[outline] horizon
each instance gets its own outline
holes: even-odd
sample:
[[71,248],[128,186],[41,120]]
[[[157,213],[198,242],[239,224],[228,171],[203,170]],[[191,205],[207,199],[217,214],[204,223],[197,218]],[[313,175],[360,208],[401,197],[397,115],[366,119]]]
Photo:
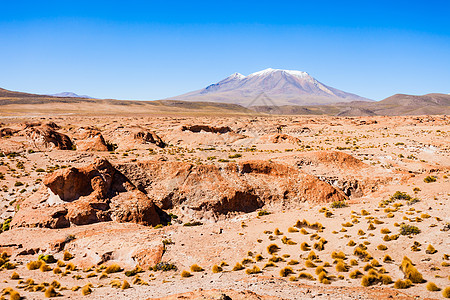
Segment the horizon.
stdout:
[[418,1],[379,1],[375,5],[346,0],[345,5],[331,1],[284,3],[274,4],[268,1],[229,2],[225,5],[200,1],[194,3],[133,1],[127,4],[122,1],[66,1],[62,3],[58,1],[22,1],[3,4],[4,15],[0,21],[0,40],[7,41],[0,44],[1,65],[0,88],[38,94],[52,94],[68,92],[104,99],[143,100],[156,100],[169,98],[203,88],[219,81],[236,72],[246,75],[269,68],[305,71],[323,84],[373,100],[381,100],[396,94],[422,95],[432,93],[450,94],[450,22],[446,15],[450,7],[447,1],[432,1],[425,4]]

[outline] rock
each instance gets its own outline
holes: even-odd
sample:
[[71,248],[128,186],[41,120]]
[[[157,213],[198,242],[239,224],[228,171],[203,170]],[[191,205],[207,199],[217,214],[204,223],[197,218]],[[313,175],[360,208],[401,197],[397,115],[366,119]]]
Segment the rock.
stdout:
[[10,136],[12,136],[18,131],[10,128],[1,128],[0,131],[0,138],[3,137]]
[[77,150],[82,151],[109,151],[105,140],[100,131],[92,128],[87,128],[81,127],[76,131],[75,137],[77,138],[76,145]]
[[162,148],[166,146],[166,143],[154,132],[150,130],[144,128],[140,126],[128,126],[126,127],[120,126],[109,131],[103,133],[108,139],[116,144],[120,150],[140,149],[147,149],[149,144]]
[[73,145],[71,139],[66,135],[58,132],[54,130],[51,126],[47,124],[38,126],[28,124],[25,130],[25,135],[29,138],[32,145],[38,148],[55,148],[61,150],[73,150]]
[[269,142],[272,143],[283,143],[298,144],[302,141],[300,139],[286,134],[275,134],[269,137],[268,138]]
[[[105,159],[98,159],[92,164],[83,168],[71,168],[58,170],[44,179],[43,184],[39,191],[23,202],[19,211],[14,217],[11,226],[59,228],[67,227],[73,225],[83,225],[112,220],[120,222],[131,222],[146,225],[156,225],[161,222],[152,201],[132,184]],[[60,199],[55,201],[53,198]]]
[[193,125],[191,126],[182,126],[181,129],[183,131],[190,131],[196,133],[198,133],[202,131],[207,132],[224,134],[225,133],[232,132],[232,129],[229,127],[228,126],[216,127],[208,125]]
[[142,189],[163,209],[186,209],[194,215],[206,218],[212,218],[234,212],[251,212],[266,205],[295,206],[302,202],[308,201],[319,203],[345,199],[346,197],[343,193],[330,185],[310,175],[304,174],[295,168],[282,164],[264,161],[249,161],[238,163],[230,163],[220,167],[212,165],[198,165],[182,162],[149,161],[138,163],[117,165],[117,168],[127,176],[134,184]]

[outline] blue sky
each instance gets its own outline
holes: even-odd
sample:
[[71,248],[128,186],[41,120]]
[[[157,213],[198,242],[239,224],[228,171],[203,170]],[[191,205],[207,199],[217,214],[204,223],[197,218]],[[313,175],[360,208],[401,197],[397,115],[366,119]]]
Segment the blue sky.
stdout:
[[173,96],[204,87],[236,72],[246,75],[269,67],[306,71],[324,84],[376,100],[381,100],[396,93],[423,94],[433,92],[450,93],[450,1],[228,1],[0,1],[0,88],[37,93],[52,93],[71,91],[99,98],[154,100]]

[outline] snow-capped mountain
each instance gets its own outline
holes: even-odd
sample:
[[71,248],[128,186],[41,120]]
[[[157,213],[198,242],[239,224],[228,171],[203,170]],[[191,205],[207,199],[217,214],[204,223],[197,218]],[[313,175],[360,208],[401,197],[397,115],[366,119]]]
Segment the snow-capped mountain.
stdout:
[[60,92],[62,93],[52,94],[48,94],[48,96],[61,97],[67,97],[84,98],[92,98],[92,97],[85,95],[79,95],[75,93],[71,92]]
[[256,99],[264,95],[271,99],[274,105],[303,105],[326,104],[338,102],[365,101],[371,101],[368,99],[330,87],[320,82],[307,73],[301,71],[274,69],[269,68],[246,76],[239,73],[235,73],[224,79],[203,89],[178,96],[169,98],[176,100],[201,101],[232,103],[239,104],[245,106],[256,106],[261,105]]

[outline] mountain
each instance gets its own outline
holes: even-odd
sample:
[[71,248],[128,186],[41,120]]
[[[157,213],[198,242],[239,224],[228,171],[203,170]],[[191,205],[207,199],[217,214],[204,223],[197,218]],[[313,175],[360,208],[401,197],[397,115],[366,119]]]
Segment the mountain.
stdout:
[[169,98],[168,99],[192,101],[206,101],[226,103],[233,103],[248,107],[261,105],[262,96],[265,98],[265,105],[273,106],[288,105],[308,105],[327,104],[339,102],[364,101],[372,101],[354,94],[348,93],[326,85],[320,82],[306,72],[289,70],[273,69],[269,68],[246,76],[238,73],[235,73],[217,83],[209,85],[205,88],[185,94]]
[[79,95],[72,92],[60,92],[62,93],[52,94],[47,94],[47,96],[60,97],[64,97],[81,98],[89,98],[93,99],[92,97],[85,95]]

